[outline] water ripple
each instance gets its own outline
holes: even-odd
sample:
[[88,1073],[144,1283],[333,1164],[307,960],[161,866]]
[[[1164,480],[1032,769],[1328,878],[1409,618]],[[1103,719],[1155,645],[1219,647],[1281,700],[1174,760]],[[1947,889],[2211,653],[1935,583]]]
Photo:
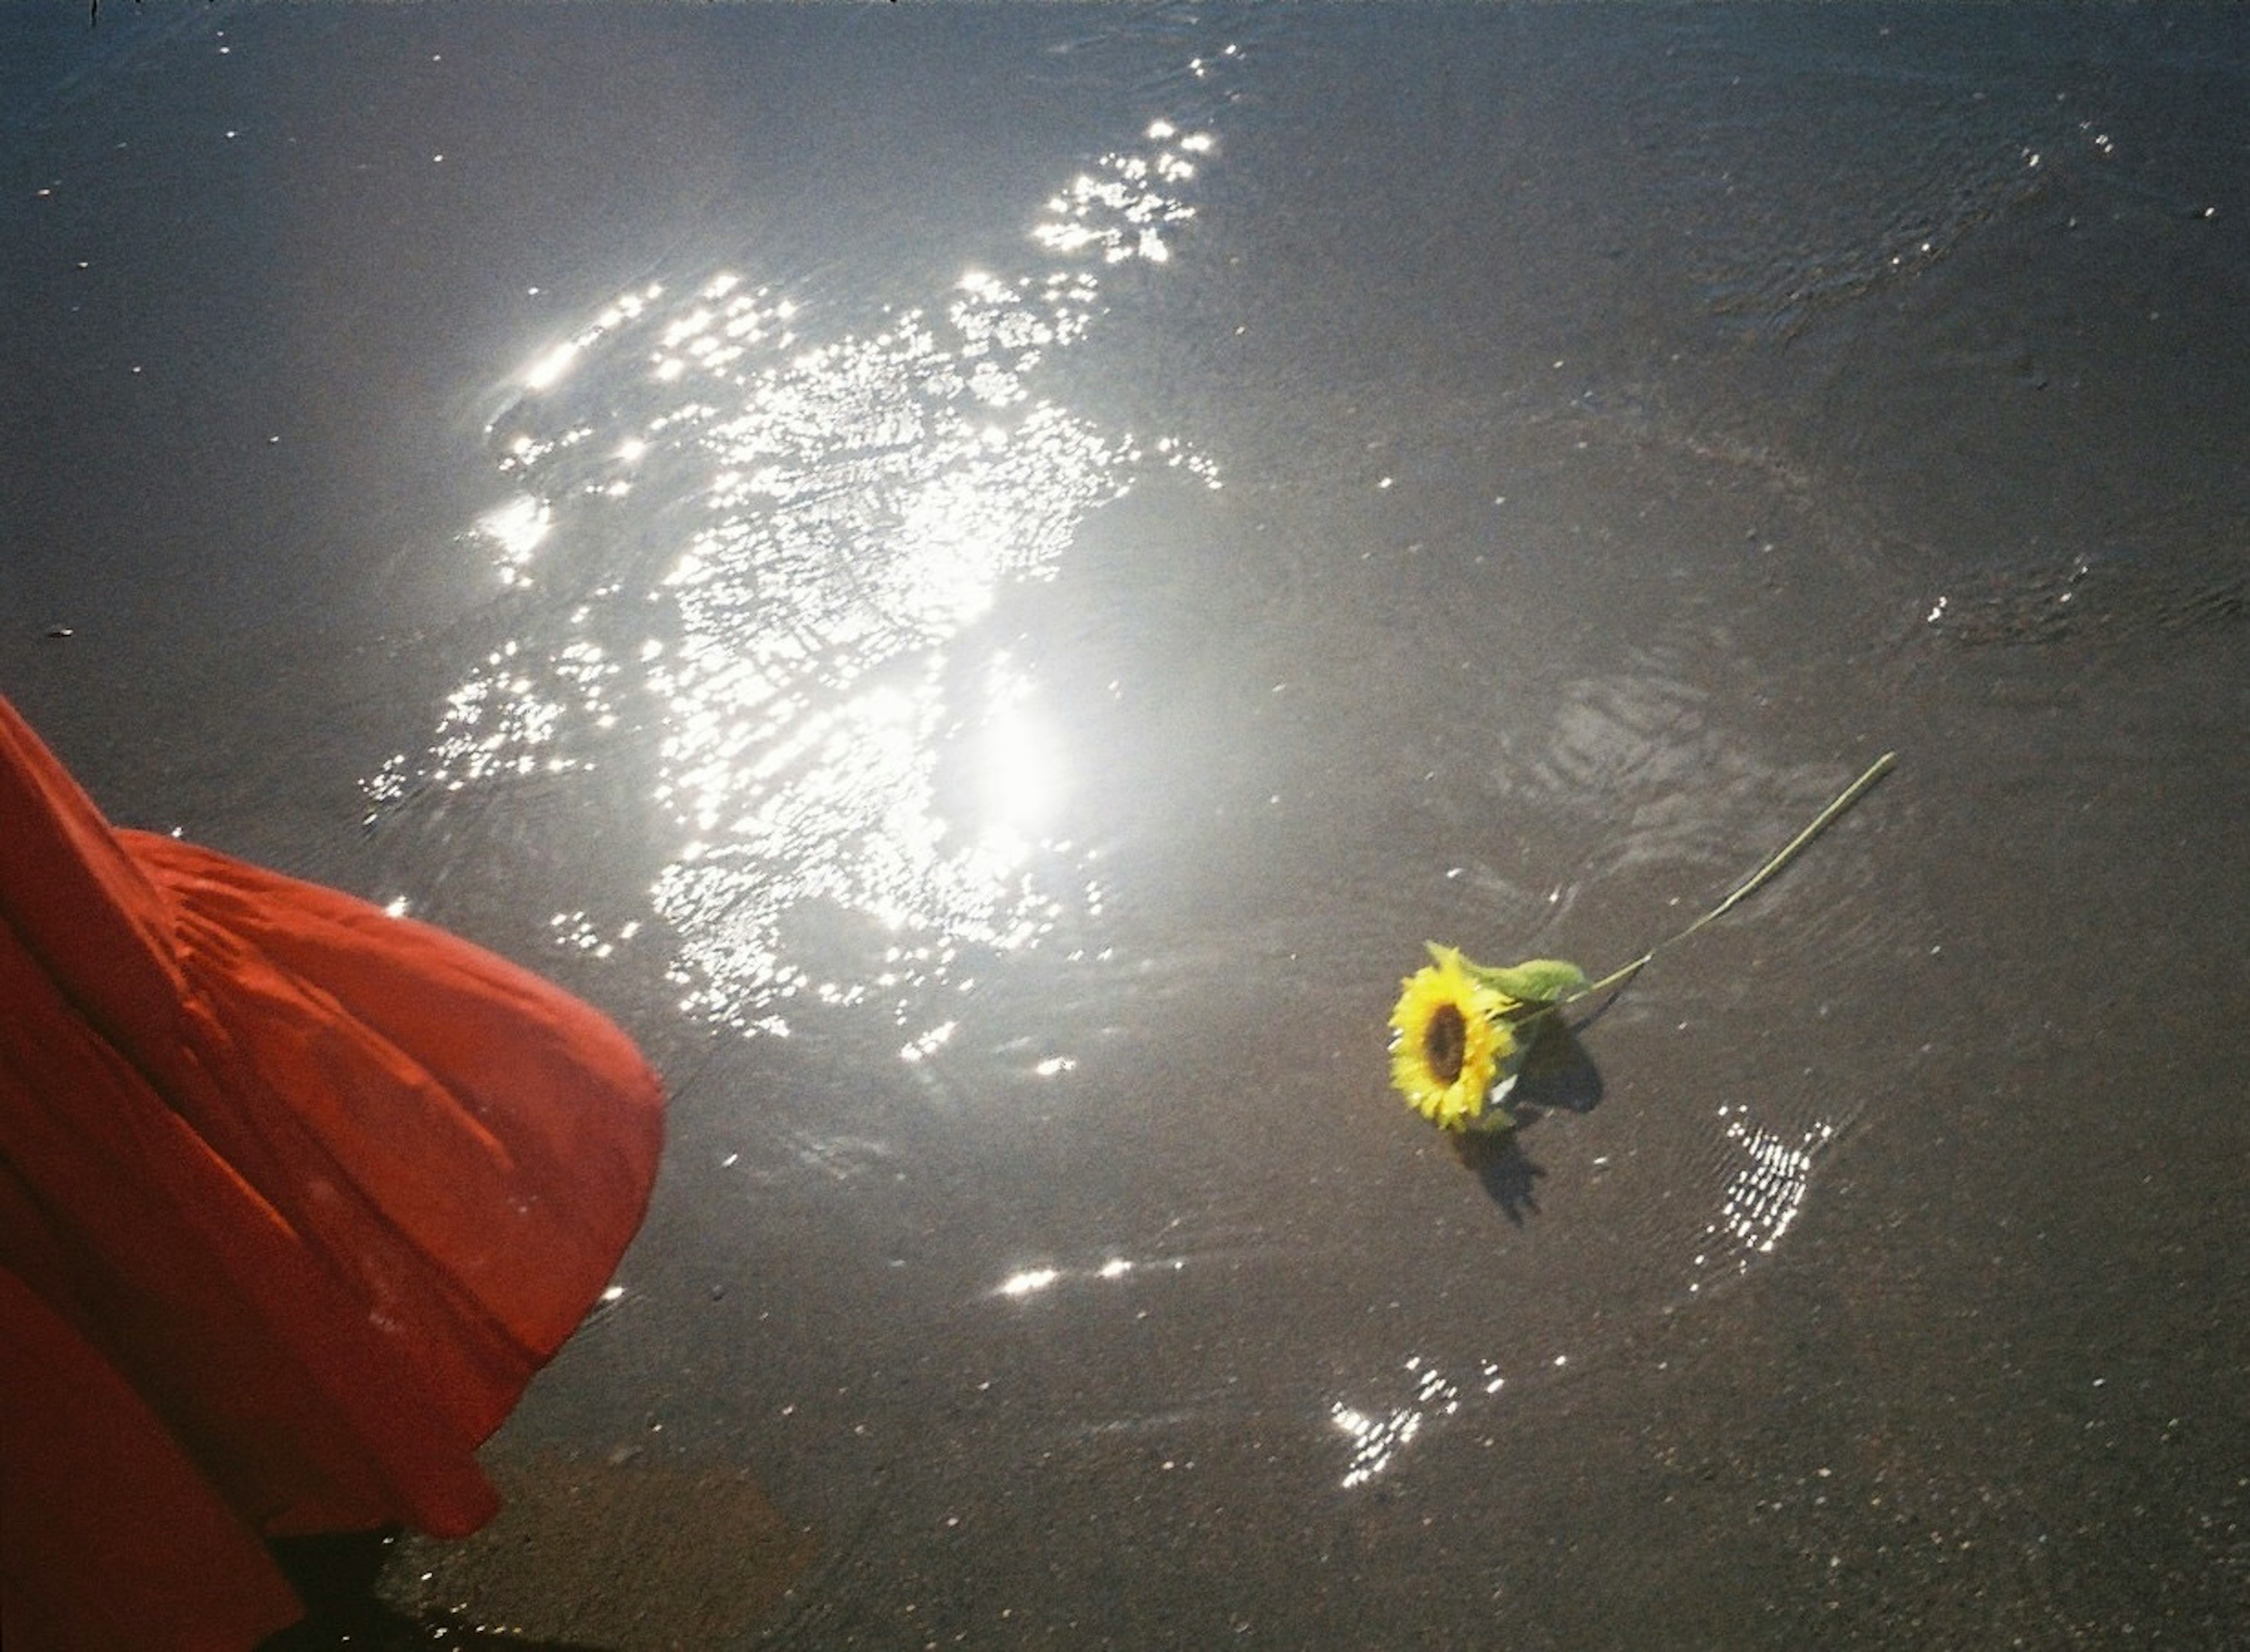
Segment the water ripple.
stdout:
[[[786,1032],[791,999],[852,1002],[942,986],[965,949],[1001,953],[1035,945],[1064,914],[1099,905],[1080,851],[1049,836],[1058,796],[1073,780],[1038,682],[1006,648],[968,636],[1006,589],[1053,576],[1082,522],[1157,466],[1221,485],[1216,463],[1176,437],[1107,431],[1047,394],[1044,368],[1099,325],[1113,266],[1166,265],[1196,213],[1191,191],[1218,147],[1211,132],[1160,119],[1135,146],[1101,156],[1049,197],[1028,238],[1047,262],[1012,272],[970,270],[943,300],[857,332],[821,326],[788,292],[722,271],[679,292],[657,280],[624,293],[533,360],[489,436],[495,466],[521,491],[480,520],[472,537],[528,616],[452,692],[425,747],[395,757],[367,784],[376,826],[434,799],[585,774],[626,750],[655,773],[652,801],[672,842],[650,889],[653,915],[678,941],[671,973],[693,1011],[737,1028]],[[935,1012],[906,1028],[900,1054],[912,1061],[942,1045],[950,1024]],[[575,912],[557,926],[583,946],[591,921]]]

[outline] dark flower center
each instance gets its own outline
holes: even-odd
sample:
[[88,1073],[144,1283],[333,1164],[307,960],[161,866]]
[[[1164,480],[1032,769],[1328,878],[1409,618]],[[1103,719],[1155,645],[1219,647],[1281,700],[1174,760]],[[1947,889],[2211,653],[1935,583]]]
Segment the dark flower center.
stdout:
[[1450,1086],[1460,1078],[1467,1050],[1467,1025],[1460,1008],[1453,1003],[1441,1004],[1428,1020],[1424,1036],[1422,1052],[1427,1067],[1445,1084]]

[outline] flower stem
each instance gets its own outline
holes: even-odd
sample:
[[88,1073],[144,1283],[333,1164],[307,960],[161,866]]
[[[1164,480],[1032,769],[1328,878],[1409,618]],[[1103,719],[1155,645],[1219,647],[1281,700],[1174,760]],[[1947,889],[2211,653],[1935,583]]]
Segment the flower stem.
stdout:
[[1722,916],[1781,871],[1811,842],[1854,803],[1895,765],[1895,752],[1886,752],[1830,803],[1795,838],[1769,859],[1713,908],[1680,931],[1653,945],[1632,960],[1549,1008],[1561,1008],[1625,984],[1661,950],[1683,940]]

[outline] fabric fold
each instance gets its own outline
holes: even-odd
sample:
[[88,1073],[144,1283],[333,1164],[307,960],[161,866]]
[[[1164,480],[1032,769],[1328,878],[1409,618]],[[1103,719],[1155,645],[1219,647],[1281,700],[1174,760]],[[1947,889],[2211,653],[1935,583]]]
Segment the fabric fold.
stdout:
[[[481,948],[349,897],[162,836],[113,829],[5,701],[0,699],[0,1335],[8,1340],[7,1538],[0,1562],[11,1647],[20,1625],[56,1624],[49,1645],[102,1644],[99,1616],[141,1586],[86,1534],[162,1525],[211,1562],[181,1606],[209,1597],[211,1640],[190,1621],[173,1645],[244,1645],[238,1603],[271,1600],[262,1537],[405,1524],[445,1537],[475,1530],[498,1506],[473,1454],[596,1300],[644,1215],[661,1146],[661,1088],[632,1043],[597,1010]],[[86,1474],[83,1464],[147,1463],[149,1501],[138,1503],[132,1473]],[[85,1398],[51,1421],[56,1383]]]

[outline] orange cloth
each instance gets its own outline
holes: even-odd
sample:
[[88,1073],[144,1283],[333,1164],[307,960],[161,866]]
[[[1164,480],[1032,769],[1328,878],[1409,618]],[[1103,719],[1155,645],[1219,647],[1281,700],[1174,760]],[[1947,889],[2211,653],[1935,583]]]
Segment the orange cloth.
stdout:
[[659,1084],[631,1042],[596,1010],[493,954],[355,899],[169,839],[111,827],[3,699],[0,699],[0,1620],[9,1649],[245,1648],[300,1614],[260,1538],[404,1523],[444,1537],[476,1529],[498,1504],[473,1455],[597,1298],[644,1215],[661,1141]]

